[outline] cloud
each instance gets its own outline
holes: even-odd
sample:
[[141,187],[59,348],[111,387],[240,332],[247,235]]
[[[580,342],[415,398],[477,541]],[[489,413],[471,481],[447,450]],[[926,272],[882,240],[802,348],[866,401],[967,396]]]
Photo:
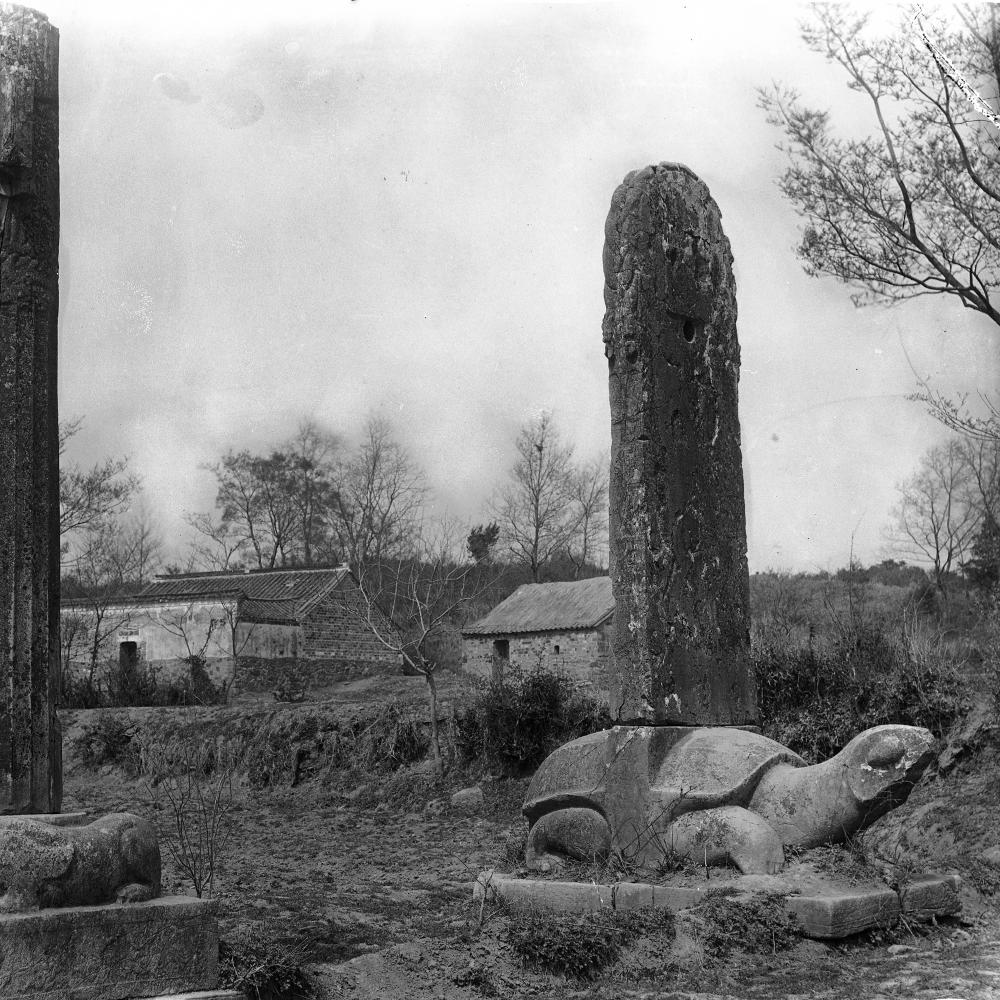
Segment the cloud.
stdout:
[[187,81],[173,73],[158,73],[153,77],[154,83],[158,84],[162,92],[170,99],[189,104],[199,102],[202,98],[192,91]]

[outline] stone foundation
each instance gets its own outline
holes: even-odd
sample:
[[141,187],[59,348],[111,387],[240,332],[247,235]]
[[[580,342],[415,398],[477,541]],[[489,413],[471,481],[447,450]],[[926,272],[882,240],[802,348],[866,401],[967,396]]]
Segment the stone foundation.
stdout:
[[521,879],[488,871],[481,874],[473,888],[474,899],[482,900],[484,896],[501,898],[509,904],[565,912],[590,912],[606,907],[625,910],[652,906],[678,911],[699,906],[706,898],[709,891],[725,885],[741,893],[774,892],[785,893],[787,911],[796,917],[803,936],[822,939],[840,939],[871,929],[893,927],[904,917],[910,921],[957,914],[961,908],[959,897],[960,880],[954,875],[924,875],[915,878],[898,892],[883,885],[842,886],[814,878],[797,878],[794,873],[789,876],[745,876],[729,881],[715,880],[696,885],[667,885],[633,882],[605,884],[552,880]]
[[216,990],[218,983],[217,903],[183,896],[159,898],[145,903],[47,909],[25,913],[0,915],[0,996],[7,1000],[122,1000]]

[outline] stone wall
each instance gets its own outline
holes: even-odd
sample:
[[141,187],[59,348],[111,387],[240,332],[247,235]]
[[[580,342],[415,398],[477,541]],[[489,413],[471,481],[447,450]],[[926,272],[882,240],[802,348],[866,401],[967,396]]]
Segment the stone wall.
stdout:
[[494,671],[505,669],[505,663],[497,651],[497,643],[507,641],[508,647],[506,664],[524,671],[543,669],[566,674],[603,692],[608,690],[611,646],[613,639],[613,623],[609,621],[596,629],[551,631],[542,633],[512,634],[504,636],[464,636],[462,663],[463,669],[476,676],[487,679],[494,675]]

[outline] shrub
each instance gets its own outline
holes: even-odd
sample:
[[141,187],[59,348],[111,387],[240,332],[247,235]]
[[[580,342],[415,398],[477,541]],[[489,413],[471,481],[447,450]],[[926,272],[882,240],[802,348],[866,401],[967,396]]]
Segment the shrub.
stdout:
[[100,713],[92,724],[84,726],[81,735],[73,741],[75,751],[81,762],[90,767],[95,767],[105,764],[117,764],[132,760],[138,754],[133,741],[139,729],[126,713]]
[[756,954],[771,954],[794,947],[800,936],[797,919],[786,911],[783,896],[763,892],[746,898],[735,898],[730,891],[709,891],[705,902],[696,911],[703,922],[703,946],[706,956],[717,958],[724,957],[734,951]]
[[225,686],[217,686],[212,683],[201,657],[188,658],[189,676],[162,681],[151,666],[143,661],[133,664],[110,661],[100,666],[98,670],[82,674],[71,671],[64,671],[60,687],[59,707],[69,709],[180,706],[196,704],[224,704],[228,695]]
[[507,942],[518,956],[528,965],[554,973],[585,979],[592,978],[619,957],[622,948],[642,934],[657,932],[673,935],[673,913],[663,909],[620,911],[603,909],[589,913],[556,913],[540,910],[512,910],[506,933]]
[[833,756],[859,732],[879,724],[896,723],[924,726],[939,738],[967,707],[968,695],[961,673],[950,652],[940,643],[929,642],[916,626],[895,636],[877,622],[866,621],[847,626],[825,648],[811,642],[805,647],[792,642],[757,644],[752,652],[763,731],[813,762]]
[[456,717],[456,741],[459,750],[467,760],[477,759],[504,776],[519,776],[535,769],[552,750],[575,737],[610,727],[612,720],[607,710],[594,699],[580,691],[570,677],[543,669],[526,672],[512,668],[507,674],[484,685],[470,706]]
[[255,922],[241,927],[229,938],[219,942],[219,966],[220,986],[241,991],[250,1000],[304,1000],[315,996],[315,988],[302,967],[309,957],[306,945],[281,939],[280,929],[261,922]]
[[142,749],[142,761],[148,799],[154,810],[166,812],[167,829],[161,838],[181,874],[190,881],[197,897],[212,896],[220,858],[233,831],[232,815],[238,790],[237,773],[243,766],[243,754],[235,754],[217,747],[214,741],[205,741],[193,736],[174,736],[163,743],[145,743]]

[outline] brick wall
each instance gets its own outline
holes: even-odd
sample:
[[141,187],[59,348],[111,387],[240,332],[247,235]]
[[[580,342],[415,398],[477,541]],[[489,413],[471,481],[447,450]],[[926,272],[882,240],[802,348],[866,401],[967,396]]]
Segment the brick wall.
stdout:
[[[333,670],[336,663],[352,665],[354,670],[380,670],[387,672],[399,670],[401,663],[400,655],[385,647],[365,621],[366,612],[357,588],[351,585],[343,585],[320,602],[310,611],[301,628],[300,658],[328,663],[327,670]],[[379,627],[389,629],[386,622]]]

